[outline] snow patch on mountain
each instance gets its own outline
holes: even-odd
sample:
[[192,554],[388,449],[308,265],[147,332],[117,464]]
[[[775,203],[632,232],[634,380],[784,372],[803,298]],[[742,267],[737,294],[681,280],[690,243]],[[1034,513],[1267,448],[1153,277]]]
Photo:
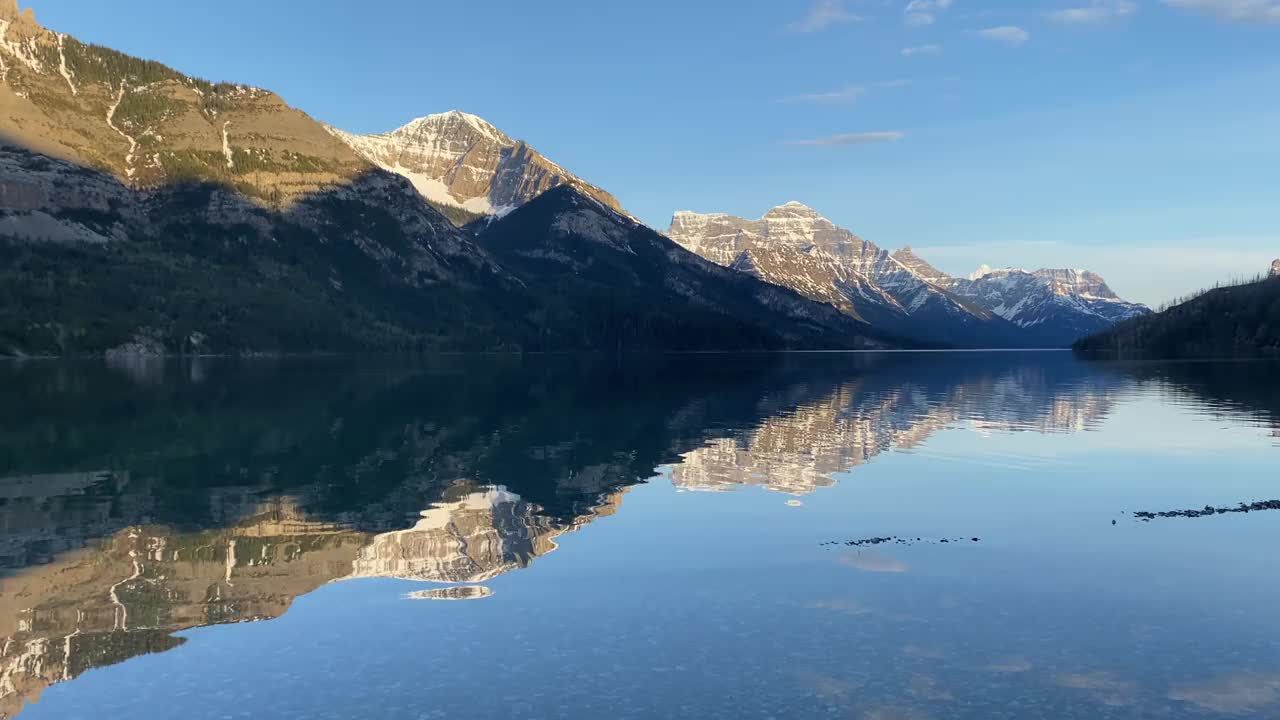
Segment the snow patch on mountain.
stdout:
[[43,64],[40,60],[39,53],[35,38],[30,36],[18,41],[9,41],[7,36],[13,21],[0,19],[0,52],[6,52],[21,64],[36,73],[41,73],[45,70]]
[[78,90],[74,82],[74,77],[67,66],[64,47],[66,36],[63,32],[56,35],[59,60],[59,72],[67,83],[73,96],[78,95]]
[[229,142],[229,129],[230,121],[224,121],[222,128],[222,150],[226,163],[228,169],[234,170],[234,155]]

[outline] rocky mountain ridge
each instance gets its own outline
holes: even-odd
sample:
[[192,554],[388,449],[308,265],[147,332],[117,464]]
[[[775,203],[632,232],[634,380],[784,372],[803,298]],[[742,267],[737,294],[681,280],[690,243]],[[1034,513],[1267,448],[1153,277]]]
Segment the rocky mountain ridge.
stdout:
[[806,297],[835,306],[846,314],[882,328],[922,340],[950,344],[1000,345],[1012,341],[1016,331],[1001,319],[924,280],[883,249],[839,227],[801,203],[791,202],[767,211],[759,220],[748,220],[724,214],[704,214],[685,211],[676,212],[667,234],[677,243],[712,262],[800,292]]
[[1078,337],[1147,310],[1143,306],[1123,301],[1110,290],[1100,276],[1087,271],[1046,269],[1033,272],[987,269],[969,279],[955,278],[934,268],[908,248],[892,254],[838,226],[799,202],[790,202],[768,211],[757,221],[721,214],[676,212],[668,232],[672,239],[711,261],[796,290],[813,299],[833,305],[848,314],[912,337],[938,339],[954,344],[1065,347]]
[[1064,347],[1079,338],[1122,321],[1149,313],[1145,306],[1124,300],[1114,293],[1101,276],[1088,270],[1047,268],[1031,271],[1010,268],[997,270],[983,267],[968,278],[956,278],[939,274],[935,281],[952,292],[986,308],[1031,333],[1050,338]]

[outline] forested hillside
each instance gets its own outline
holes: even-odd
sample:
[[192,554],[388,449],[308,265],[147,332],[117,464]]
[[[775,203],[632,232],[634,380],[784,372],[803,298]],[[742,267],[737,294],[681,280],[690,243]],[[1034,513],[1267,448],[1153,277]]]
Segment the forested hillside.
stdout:
[[1253,282],[1214,289],[1158,313],[1133,319],[1079,341],[1074,347],[1081,352],[1168,358],[1200,358],[1269,355],[1280,355],[1280,277],[1273,276]]

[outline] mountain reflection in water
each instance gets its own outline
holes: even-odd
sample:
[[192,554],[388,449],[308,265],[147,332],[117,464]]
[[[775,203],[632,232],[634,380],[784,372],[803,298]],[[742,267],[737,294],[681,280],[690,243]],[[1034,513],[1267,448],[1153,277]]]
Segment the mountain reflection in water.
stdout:
[[10,410],[0,422],[0,717],[12,717],[48,687],[89,670],[179,646],[184,628],[278,618],[299,597],[328,582],[379,577],[461,585],[413,593],[422,598],[463,599],[489,595],[482,583],[555,550],[557,537],[619,510],[629,487],[656,479],[686,490],[724,490],[750,485],[795,495],[812,494],[888,451],[921,449],[938,430],[959,427],[978,432],[1069,433],[1094,429],[1136,387],[1157,386],[1172,397],[1280,427],[1280,397],[1258,393],[1252,374],[1271,372],[1256,365],[1091,366],[1061,354],[681,356],[647,362],[607,363],[573,359],[457,358],[405,365],[323,361],[167,361],[117,366],[39,363],[0,366],[0,389]]

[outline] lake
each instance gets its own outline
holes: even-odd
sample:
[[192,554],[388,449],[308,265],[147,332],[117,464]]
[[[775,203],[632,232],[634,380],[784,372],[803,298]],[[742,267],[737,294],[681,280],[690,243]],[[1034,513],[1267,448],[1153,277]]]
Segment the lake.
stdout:
[[1280,718],[1280,511],[1219,512],[1280,497],[1280,371],[1273,363],[1085,363],[1065,353],[890,353],[886,354],[688,355],[618,360],[565,357],[444,357],[418,361],[329,359],[36,362],[0,364],[0,717],[45,718],[863,718]]

